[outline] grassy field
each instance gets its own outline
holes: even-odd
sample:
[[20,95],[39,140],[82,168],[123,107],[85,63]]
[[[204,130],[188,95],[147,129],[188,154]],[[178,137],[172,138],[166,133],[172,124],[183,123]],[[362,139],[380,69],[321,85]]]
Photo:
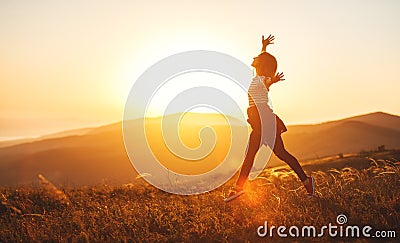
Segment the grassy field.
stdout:
[[[345,214],[348,220],[347,225],[370,225],[373,229],[371,235],[376,230],[396,230],[397,239],[391,241],[398,240],[400,232],[400,166],[399,151],[384,152],[350,156],[338,159],[333,158],[305,163],[304,168],[315,176],[317,187],[317,197],[310,199],[305,198],[305,191],[296,177],[287,167],[274,168],[265,170],[261,177],[247,184],[247,193],[236,200],[225,204],[223,200],[233,182],[227,184],[209,193],[193,196],[183,196],[168,194],[144,183],[137,183],[118,186],[101,185],[90,188],[56,188],[42,176],[42,187],[0,188],[0,242],[39,241],[93,242],[106,241],[144,242],[167,241],[179,242],[242,241],[258,242],[262,239],[257,234],[257,228],[267,221],[269,226],[297,226],[312,225],[317,228],[330,223],[337,225],[336,218],[339,214]],[[298,240],[316,241],[312,238],[279,238],[275,232],[274,237],[267,236],[263,239],[273,241]],[[350,239],[337,237],[332,239],[327,234],[321,239],[345,241]]]

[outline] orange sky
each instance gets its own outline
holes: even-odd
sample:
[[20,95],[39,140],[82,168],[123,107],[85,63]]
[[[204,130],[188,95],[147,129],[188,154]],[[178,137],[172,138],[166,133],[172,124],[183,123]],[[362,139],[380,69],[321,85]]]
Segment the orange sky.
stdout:
[[[107,2],[91,1],[9,1],[0,3],[0,137],[28,136],[76,127],[106,123],[121,120],[125,101],[131,87],[137,77],[151,65],[164,57],[183,51],[202,49],[219,51],[233,56],[249,64],[260,49],[260,38],[262,34],[273,33],[276,37],[275,44],[268,50],[278,58],[278,69],[286,74],[286,81],[275,85],[270,92],[275,112],[288,124],[319,122],[375,111],[382,111],[400,115],[399,82],[400,20],[398,16],[400,5],[398,1],[354,1],[197,1],[111,1]],[[247,106],[245,97],[242,106]]]

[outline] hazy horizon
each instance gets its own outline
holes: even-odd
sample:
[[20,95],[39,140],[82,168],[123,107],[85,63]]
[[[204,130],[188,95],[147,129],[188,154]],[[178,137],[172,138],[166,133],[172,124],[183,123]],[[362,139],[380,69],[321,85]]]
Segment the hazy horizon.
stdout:
[[[75,124],[67,122],[65,128],[61,127],[57,125],[62,124],[62,123],[57,122],[56,126],[49,129],[48,127],[44,128],[29,129],[26,131],[32,131],[25,133],[21,133],[21,128],[16,128],[16,135],[12,135],[13,129],[7,129],[2,131],[7,131],[6,135],[1,135],[5,133],[0,133],[0,142],[5,141],[9,141],[21,139],[35,139],[40,137],[69,131],[73,130],[77,130],[87,128],[93,128],[112,124],[117,123],[122,121],[122,119],[113,121],[101,123],[91,123],[89,122],[83,125]],[[373,111],[369,113],[359,113],[344,117],[339,117],[334,119],[322,121],[305,123],[289,123],[285,125],[291,126],[302,125],[314,125],[337,120],[345,119],[351,117],[368,114],[381,112],[392,115],[399,116],[398,114],[394,114],[383,111]],[[190,113],[207,115],[212,114],[216,115],[219,113],[208,113],[194,112],[190,112]],[[149,116],[146,118],[158,118],[162,116]],[[5,128],[4,120],[0,119],[4,123],[0,123],[1,127]],[[20,121],[25,120],[22,118],[20,118]],[[175,113],[168,115],[174,115]],[[14,120],[14,125],[16,124]]]

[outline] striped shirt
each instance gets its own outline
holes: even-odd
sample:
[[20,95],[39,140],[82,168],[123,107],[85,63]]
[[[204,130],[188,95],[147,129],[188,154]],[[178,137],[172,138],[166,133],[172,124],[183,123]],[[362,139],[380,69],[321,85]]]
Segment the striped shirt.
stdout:
[[268,104],[268,88],[265,86],[264,81],[267,78],[266,83],[270,83],[271,82],[271,78],[270,77],[258,76],[253,77],[253,78],[248,90],[248,93],[249,107],[255,106],[257,104],[264,104],[262,103]]

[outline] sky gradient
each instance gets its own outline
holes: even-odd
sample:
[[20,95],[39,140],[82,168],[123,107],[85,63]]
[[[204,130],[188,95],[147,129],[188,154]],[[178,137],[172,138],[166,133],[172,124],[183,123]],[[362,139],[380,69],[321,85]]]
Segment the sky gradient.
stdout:
[[184,51],[203,49],[221,52],[231,55],[250,65],[253,57],[259,53],[261,35],[275,34],[276,42],[268,49],[278,59],[278,70],[285,73],[286,81],[273,86],[270,92],[275,112],[288,124],[315,123],[376,111],[400,114],[399,84],[400,24],[400,1],[345,1],[120,1],[1,1],[0,6],[0,137],[29,136],[77,127],[120,121],[123,114],[124,104],[130,89],[138,76],[154,63],[167,56]]

